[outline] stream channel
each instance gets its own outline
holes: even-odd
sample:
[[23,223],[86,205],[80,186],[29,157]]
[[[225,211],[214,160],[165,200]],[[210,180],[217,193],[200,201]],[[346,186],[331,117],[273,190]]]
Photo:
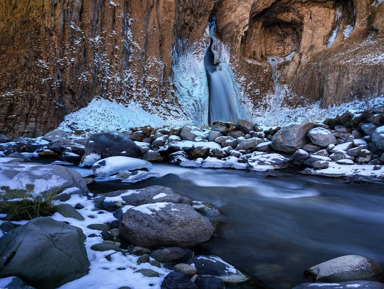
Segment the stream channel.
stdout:
[[303,277],[303,270],[322,262],[342,255],[357,254],[369,257],[382,265],[384,264],[384,193],[383,184],[347,183],[342,179],[336,179],[305,176],[287,172],[279,172],[265,173],[246,171],[199,169],[190,169],[167,165],[154,165],[154,172],[159,173],[162,177],[150,179],[136,184],[126,184],[119,182],[99,182],[90,189],[98,193],[119,189],[138,188],[154,185],[162,185],[170,187],[176,192],[196,200],[211,202],[223,213],[223,219],[217,228],[216,235],[211,240],[197,248],[197,253],[217,255],[237,268],[255,278],[254,285],[239,288],[269,288],[280,289],[291,288],[306,281]]

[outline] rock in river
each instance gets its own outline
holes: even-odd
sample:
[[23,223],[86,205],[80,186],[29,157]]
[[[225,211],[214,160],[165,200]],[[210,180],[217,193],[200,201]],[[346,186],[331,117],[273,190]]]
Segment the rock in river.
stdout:
[[214,229],[208,218],[204,217],[193,209],[190,205],[184,204],[175,204],[166,202],[150,204],[143,205],[129,209],[125,214],[122,222],[120,226],[120,232],[122,237],[135,244],[146,247],[174,246],[183,247],[188,247],[197,245],[210,239],[214,231]]

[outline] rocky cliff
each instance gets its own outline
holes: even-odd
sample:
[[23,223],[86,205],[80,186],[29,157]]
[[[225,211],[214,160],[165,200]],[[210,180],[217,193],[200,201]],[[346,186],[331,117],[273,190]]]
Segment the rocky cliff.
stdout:
[[100,97],[124,103],[136,102],[149,112],[168,114],[183,114],[195,120],[197,113],[206,114],[207,85],[204,76],[203,60],[208,41],[206,29],[210,15],[216,15],[217,21],[216,33],[222,44],[222,51],[231,56],[228,61],[235,74],[241,92],[243,105],[250,111],[276,106],[287,105],[294,107],[320,101],[323,106],[333,105],[359,98],[372,98],[384,93],[384,54],[382,50],[384,42],[384,7],[381,0],[311,0],[197,0],[193,1],[181,0],[6,0],[0,2],[0,129],[10,137],[40,135],[56,127],[65,115],[87,105],[92,98]]

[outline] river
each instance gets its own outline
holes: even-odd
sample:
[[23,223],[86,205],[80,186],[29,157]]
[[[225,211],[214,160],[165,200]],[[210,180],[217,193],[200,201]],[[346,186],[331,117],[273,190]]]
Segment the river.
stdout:
[[97,191],[102,192],[123,187],[136,188],[152,185],[164,185],[172,188],[177,192],[193,199],[211,202],[223,213],[223,219],[214,238],[197,248],[200,253],[217,255],[246,273],[259,280],[266,286],[254,284],[254,288],[269,288],[280,289],[291,288],[305,281],[302,274],[305,269],[329,259],[348,254],[359,254],[372,258],[380,264],[384,264],[384,192],[382,184],[373,184],[347,183],[343,180],[299,175],[287,172],[264,173],[248,171],[197,169],[190,169],[167,165],[154,165],[154,171],[162,175],[134,185],[126,185],[119,183],[97,183]]

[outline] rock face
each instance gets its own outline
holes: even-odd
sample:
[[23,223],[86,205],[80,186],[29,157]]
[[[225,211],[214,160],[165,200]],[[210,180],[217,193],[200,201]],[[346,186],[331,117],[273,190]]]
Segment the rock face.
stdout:
[[[181,54],[183,50],[201,41],[214,3],[206,0],[189,1],[183,0],[149,1],[134,0],[94,1],[89,0],[71,1],[56,1],[40,0],[31,2],[26,0],[12,0],[3,3],[0,13],[0,34],[3,35],[0,45],[0,131],[4,131],[8,136],[26,136],[41,135],[55,128],[66,114],[85,106],[96,96],[123,102],[134,99],[142,103],[144,108],[164,106],[166,99],[175,102],[174,95],[170,94],[172,79],[172,51]],[[179,40],[183,40],[183,45],[175,47]]]
[[120,232],[123,237],[134,244],[146,247],[173,246],[184,247],[194,246],[210,239],[214,231],[214,229],[209,220],[198,213],[190,206],[185,204],[176,204],[164,202],[163,203],[149,204],[139,206],[128,210],[125,214],[122,222],[120,226]]
[[[168,116],[174,112],[181,113],[190,107],[199,107],[203,112],[206,99],[197,100],[198,96],[179,80],[184,72],[193,83],[191,87],[200,86],[200,93],[208,90],[200,80],[204,77],[203,59],[208,40],[205,33],[210,15],[214,14],[217,20],[216,33],[219,40],[218,53],[224,55],[234,72],[244,99],[254,105],[254,109],[262,109],[268,106],[281,104],[291,106],[312,104],[318,101],[325,107],[359,98],[372,98],[384,93],[382,49],[384,42],[384,6],[380,1],[364,0],[333,1],[269,0],[224,0],[220,1],[200,0],[193,1],[181,0],[150,1],[131,0],[97,1],[81,0],[75,2],[39,0],[35,1],[19,0],[10,0],[3,4],[0,13],[0,33],[3,37],[0,46],[0,131],[10,137],[41,135],[55,128],[65,115],[87,105],[92,98],[100,97],[124,103],[132,101],[138,102],[145,110]],[[191,72],[188,67],[183,70],[181,58],[195,58],[197,68]],[[184,104],[183,97],[189,100]]]
[[25,225],[15,229],[3,236],[0,240],[0,254],[2,257],[0,260],[0,277],[13,276],[17,276],[21,278],[37,288],[56,288],[68,282],[86,275],[88,271],[89,263],[84,245],[85,236],[80,229],[62,222],[58,222],[50,218],[37,218],[30,221]]
[[305,271],[305,275],[310,276],[314,281],[321,282],[340,282],[358,280],[378,281],[382,280],[383,276],[383,272],[379,265],[372,260],[368,258],[362,256],[354,255],[347,255],[340,257],[336,258],[317,265]]

